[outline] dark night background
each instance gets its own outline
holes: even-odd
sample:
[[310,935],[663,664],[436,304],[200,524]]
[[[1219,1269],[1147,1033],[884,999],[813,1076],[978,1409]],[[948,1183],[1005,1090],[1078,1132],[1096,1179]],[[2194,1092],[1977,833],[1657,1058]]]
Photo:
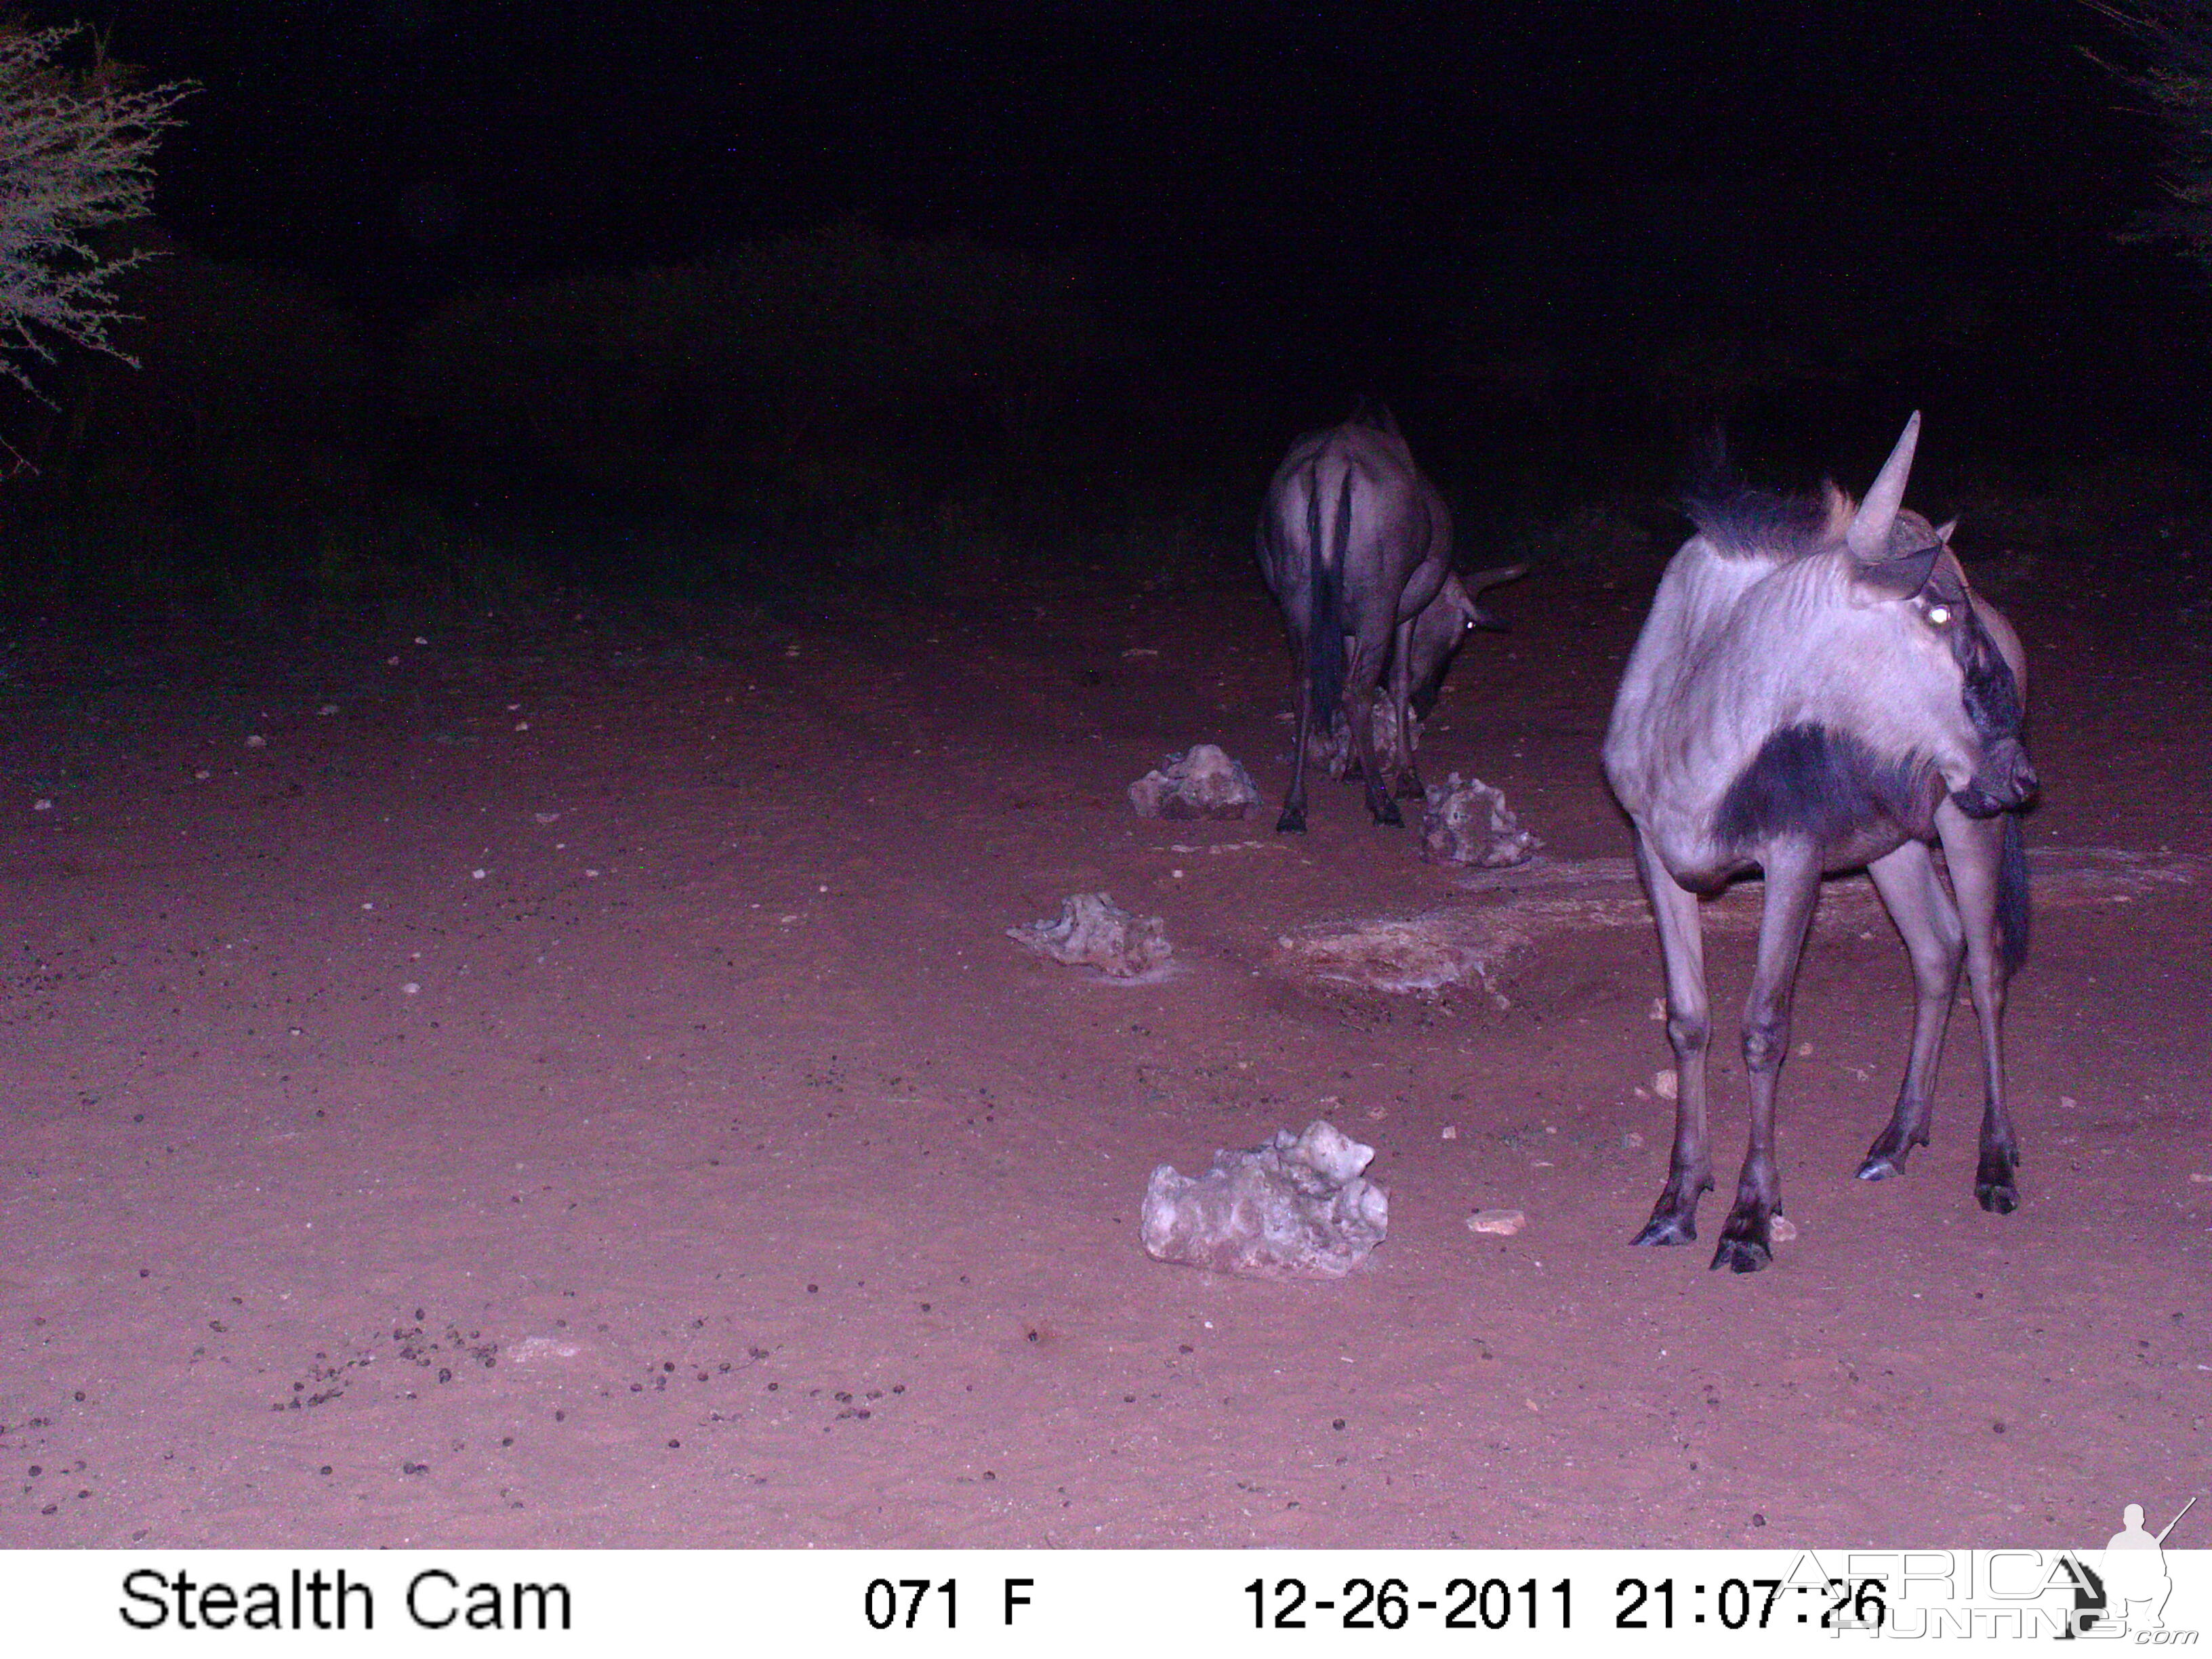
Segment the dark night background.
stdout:
[[548,581],[749,592],[857,575],[925,583],[944,567],[1037,562],[1237,569],[1261,483],[1293,433],[1383,398],[1463,515],[1463,547],[1576,559],[1673,542],[1668,494],[1698,434],[1719,421],[1752,468],[1783,482],[1863,477],[1914,406],[1929,413],[1917,488],[1993,539],[2056,542],[2113,512],[2188,506],[2206,455],[2207,285],[2175,252],[2120,236],[2159,197],[2157,126],[2120,78],[2129,43],[2082,3],[1184,7],[592,5],[465,0],[213,1],[119,13],[112,48],[152,78],[202,84],[158,156],[160,261],[133,285],[140,371],[71,358],[46,377],[57,409],[9,404],[9,429],[40,471],[9,485],[15,579],[52,603],[131,586],[253,604],[301,586],[330,604],[472,602]]

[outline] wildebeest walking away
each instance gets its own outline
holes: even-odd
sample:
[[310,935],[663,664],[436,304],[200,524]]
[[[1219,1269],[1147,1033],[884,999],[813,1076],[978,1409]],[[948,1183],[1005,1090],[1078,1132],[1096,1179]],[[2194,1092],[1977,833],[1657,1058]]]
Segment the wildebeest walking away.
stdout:
[[[1737,487],[1713,486],[1688,504],[1698,531],[1670,562],[1623,678],[1603,750],[1607,777],[1633,823],[1638,863],[1659,925],[1667,986],[1667,1030],[1679,1064],[1677,1121],[1669,1177],[1638,1243],[1680,1243],[1694,1238],[1697,1202],[1713,1183],[1707,1135],[1708,1007],[1697,896],[1756,866],[1767,887],[1742,1042],[1753,1103],[1749,1149],[1712,1264],[1748,1273],[1770,1261],[1770,1219],[1780,1211],[1773,1110],[1800,955],[1822,874],[1865,866],[1909,949],[1917,991],[1911,1052],[1893,1115],[1857,1172],[1866,1180],[1897,1174],[1912,1146],[1925,1145],[1942,1036],[1963,957],[1981,1030],[1986,1094],[1975,1191],[1983,1209],[2006,1213],[2016,1206],[2016,1144],[2006,1106],[2000,1032],[2006,981],[2026,952],[2027,876],[2017,815],[2038,784],[2021,738],[2026,665],[2017,636],[1997,611],[1972,593],[1942,530],[1900,506],[1920,425],[1916,413],[1861,505],[1830,486],[1822,499],[1792,500]],[[1929,850],[1940,840],[1950,875],[1948,893]]]
[[[1290,832],[1305,829],[1305,771],[1310,732],[1346,720],[1370,811],[1377,823],[1403,823],[1395,797],[1419,799],[1423,793],[1407,727],[1408,706],[1419,696],[1431,702],[1449,658],[1469,626],[1498,624],[1479,603],[1481,589],[1523,574],[1521,566],[1490,571],[1458,581],[1450,575],[1450,515],[1441,496],[1419,471],[1394,422],[1386,415],[1308,434],[1296,442],[1268,485],[1258,532],[1258,554],[1269,586],[1284,612],[1292,656],[1297,719],[1294,769],[1277,828]],[[1368,708],[1387,669],[1390,739],[1388,755],[1378,757]]]

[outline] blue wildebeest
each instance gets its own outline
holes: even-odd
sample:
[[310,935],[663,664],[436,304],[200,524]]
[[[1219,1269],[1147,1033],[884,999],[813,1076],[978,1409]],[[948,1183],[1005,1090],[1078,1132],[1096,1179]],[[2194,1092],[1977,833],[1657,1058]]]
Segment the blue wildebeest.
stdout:
[[[1637,1243],[1674,1244],[1694,1239],[1696,1205],[1713,1183],[1707,1135],[1708,1006],[1697,896],[1756,866],[1765,877],[1763,918],[1741,1039],[1753,1100],[1749,1149],[1712,1265],[1750,1273],[1771,1261],[1770,1220],[1780,1209],[1773,1110],[1801,952],[1822,874],[1865,866],[1907,946],[1917,988],[1911,1048],[1894,1111],[1857,1173],[1869,1181],[1899,1173],[1911,1146],[1926,1144],[1940,1048],[1963,957],[1981,1030],[1985,1091],[1975,1192],[1984,1210],[2014,1209],[2017,1148],[2005,1101],[2000,1032],[2006,981],[2026,952],[2027,876],[2017,815],[2038,784],[2021,738],[2026,665],[2017,636],[1999,612],[1972,593],[1942,530],[1900,506],[1920,424],[1916,413],[1861,505],[1829,486],[1822,500],[1791,500],[1735,487],[1707,490],[1689,503],[1697,532],[1670,562],[1625,673],[1603,750],[1607,778],[1632,821],[1638,864],[1659,925],[1667,990],[1667,1031],[1678,1062],[1677,1121],[1668,1180]],[[1955,902],[1931,858],[1942,843]]]
[[[1498,625],[1476,597],[1482,588],[1522,573],[1518,566],[1460,580],[1450,574],[1450,514],[1387,414],[1308,434],[1295,442],[1267,490],[1256,540],[1263,574],[1285,616],[1292,659],[1297,719],[1293,773],[1277,827],[1279,832],[1305,830],[1305,771],[1310,737],[1345,723],[1370,811],[1377,823],[1402,824],[1395,797],[1419,799],[1423,793],[1407,726],[1409,703],[1431,706],[1451,655],[1470,626]],[[1370,705],[1387,671],[1388,742],[1378,757]]]

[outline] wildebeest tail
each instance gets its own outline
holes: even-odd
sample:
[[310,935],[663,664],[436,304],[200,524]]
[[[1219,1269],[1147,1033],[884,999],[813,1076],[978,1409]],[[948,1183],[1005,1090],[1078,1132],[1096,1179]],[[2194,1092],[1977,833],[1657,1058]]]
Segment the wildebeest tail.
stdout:
[[2002,958],[2008,975],[2017,970],[2027,957],[2030,932],[2030,890],[2023,836],[2017,813],[2003,814],[1996,895],[1996,916]]
[[1342,569],[1350,537],[1353,468],[1346,465],[1338,499],[1334,549],[1323,540],[1322,469],[1316,465],[1307,494],[1308,540],[1313,553],[1313,582],[1307,644],[1312,716],[1319,731],[1331,730],[1342,695],[1346,670],[1342,610]]

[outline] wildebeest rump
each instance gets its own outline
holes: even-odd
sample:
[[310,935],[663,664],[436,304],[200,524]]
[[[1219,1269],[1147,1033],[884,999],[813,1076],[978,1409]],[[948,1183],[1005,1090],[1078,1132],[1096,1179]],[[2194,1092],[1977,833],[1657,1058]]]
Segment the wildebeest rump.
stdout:
[[[1697,532],[1670,562],[1625,674],[1603,748],[1607,778],[1632,822],[1638,863],[1659,925],[1667,986],[1667,1030],[1679,1066],[1677,1123],[1668,1179],[1638,1243],[1681,1243],[1695,1237],[1695,1206],[1712,1182],[1707,1132],[1708,1009],[1697,896],[1756,866],[1766,878],[1764,914],[1742,1042],[1753,1103],[1749,1149],[1712,1264],[1748,1273],[1771,1260],[1770,1221],[1781,1210],[1773,1109],[1800,955],[1822,873],[1864,866],[1905,940],[1917,994],[1911,1053],[1893,1114],[1857,1173],[1871,1180],[1898,1173],[1912,1146],[1925,1145],[1942,1037],[1963,957],[1981,1028],[1985,1094],[1975,1192],[1983,1208],[2003,1213],[2016,1206],[2017,1146],[2006,1105],[2000,1030],[2007,980],[2027,949],[2027,878],[2017,817],[2038,787],[2021,737],[2026,659],[2002,615],[1972,592],[1942,530],[1900,506],[1919,429],[1915,414],[1863,504],[1831,487],[1821,499],[1796,500],[1730,486],[1708,489],[1689,503]],[[1951,879],[1948,892],[1929,848],[1942,844]]]
[[[1419,470],[1394,422],[1385,415],[1307,434],[1294,444],[1267,488],[1256,540],[1262,570],[1285,617],[1292,659],[1297,725],[1292,776],[1277,828],[1285,832],[1305,829],[1305,768],[1310,732],[1341,719],[1346,723],[1369,809],[1377,823],[1402,823],[1395,797],[1418,799],[1423,794],[1406,721],[1417,694],[1431,705],[1451,655],[1470,625],[1497,625],[1476,598],[1483,587],[1522,574],[1520,567],[1484,573],[1462,583],[1450,574],[1450,515],[1442,498]],[[1367,709],[1387,671],[1389,744],[1379,757]]]

